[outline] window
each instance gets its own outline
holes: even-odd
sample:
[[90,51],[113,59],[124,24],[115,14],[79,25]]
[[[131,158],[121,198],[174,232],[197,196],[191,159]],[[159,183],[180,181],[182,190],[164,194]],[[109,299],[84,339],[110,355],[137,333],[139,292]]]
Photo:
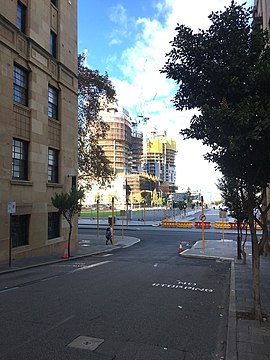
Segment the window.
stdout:
[[48,239],[52,239],[58,237],[59,237],[60,231],[59,233],[60,225],[60,216],[59,212],[49,212],[48,215]]
[[51,0],[51,2],[56,8],[57,6],[57,0]]
[[58,181],[58,151],[54,149],[50,149],[49,147],[48,152],[48,182],[53,183],[57,183]]
[[48,116],[55,119],[58,119],[58,90],[50,86],[48,88]]
[[18,1],[17,5],[17,9],[16,24],[17,27],[21,32],[26,33],[26,9],[27,9],[24,4],[21,3],[21,1]]
[[50,37],[50,53],[55,59],[57,56],[57,35],[52,31],[51,30]]
[[11,220],[11,228],[12,248],[13,248],[21,246],[28,245],[29,227],[29,222],[30,216],[28,215],[12,215]]
[[12,150],[12,179],[23,180],[28,180],[28,142],[21,140],[17,139],[13,139]]
[[13,100],[18,103],[28,106],[28,72],[23,69],[15,65],[14,64],[14,69],[13,80],[14,84],[12,85],[14,86],[13,91]]

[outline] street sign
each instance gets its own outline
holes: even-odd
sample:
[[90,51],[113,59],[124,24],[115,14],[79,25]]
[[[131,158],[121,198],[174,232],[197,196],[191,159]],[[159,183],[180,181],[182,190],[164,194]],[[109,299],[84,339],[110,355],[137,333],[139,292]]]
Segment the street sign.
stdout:
[[16,202],[9,202],[8,205],[8,212],[9,214],[13,214],[16,213]]
[[219,217],[223,219],[227,217],[227,212],[223,210],[220,210],[219,213]]
[[202,214],[201,216],[200,214],[200,219],[201,221],[205,221],[206,220],[206,216]]

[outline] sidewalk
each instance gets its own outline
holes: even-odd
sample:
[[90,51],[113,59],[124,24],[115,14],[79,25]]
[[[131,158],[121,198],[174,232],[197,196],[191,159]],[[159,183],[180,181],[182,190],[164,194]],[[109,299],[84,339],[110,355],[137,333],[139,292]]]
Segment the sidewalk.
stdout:
[[49,264],[71,260],[105,252],[109,252],[121,248],[125,248],[133,245],[141,241],[139,239],[134,237],[124,236],[122,239],[122,236],[114,236],[114,245],[110,244],[106,245],[106,240],[105,236],[104,231],[101,231],[99,237],[95,235],[87,235],[79,236],[78,246],[78,250],[71,250],[71,257],[68,259],[63,259],[61,254],[57,253],[52,253],[46,256],[36,256],[20,259],[13,260],[10,268],[7,261],[0,262],[0,275],[6,273],[22,270],[28,268],[42,266]]
[[[270,318],[261,324],[257,321],[250,319],[249,314],[252,309],[252,275],[251,252],[250,244],[246,244],[247,264],[243,266],[242,261],[236,260],[236,242],[227,240],[205,240],[204,249],[202,246],[202,241],[198,241],[193,247],[182,252],[181,256],[186,257],[212,259],[231,262],[231,274],[227,339],[226,360],[270,360]],[[141,240],[137,238],[125,236],[115,236],[115,241],[114,246],[105,244],[105,240],[104,227],[108,225],[105,219],[104,224],[100,223],[101,227],[100,236],[92,235],[86,235],[80,236],[78,250],[72,252],[72,259],[84,257],[95,254],[113,251],[117,249],[132,246]],[[14,260],[10,269],[7,262],[0,262],[0,275],[12,271],[16,271],[31,267],[42,266],[46,264],[64,261],[69,261],[69,259],[63,259],[59,253],[48,256]],[[261,257],[261,303],[264,312],[270,315],[270,259]],[[157,222],[149,221],[145,223],[141,221],[128,222],[130,226],[158,226]],[[87,219],[80,219],[80,225],[88,225],[94,222]]]
[[252,269],[251,244],[246,244],[247,262],[244,266],[241,260],[237,260],[236,256],[237,252],[236,242],[227,240],[207,241],[206,239],[203,249],[202,241],[198,241],[192,248],[182,252],[180,256],[207,259],[215,259],[221,261],[231,261],[230,301],[229,306],[228,327],[226,357],[227,360],[270,360],[270,264],[270,259],[261,256],[261,282],[261,303],[263,312],[269,316],[267,321],[267,315],[263,324],[252,319],[250,315],[252,311],[253,302],[252,295]]

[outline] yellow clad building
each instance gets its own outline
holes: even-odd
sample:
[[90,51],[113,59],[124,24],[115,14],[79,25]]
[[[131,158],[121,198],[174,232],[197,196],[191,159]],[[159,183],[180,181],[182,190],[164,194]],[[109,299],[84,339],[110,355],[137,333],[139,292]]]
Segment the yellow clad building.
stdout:
[[159,178],[161,183],[171,184],[175,184],[176,180],[176,172],[175,159],[177,151],[176,148],[176,140],[169,138],[165,135],[161,135],[159,136],[155,136],[147,140],[147,150],[145,158],[145,166],[147,173]]

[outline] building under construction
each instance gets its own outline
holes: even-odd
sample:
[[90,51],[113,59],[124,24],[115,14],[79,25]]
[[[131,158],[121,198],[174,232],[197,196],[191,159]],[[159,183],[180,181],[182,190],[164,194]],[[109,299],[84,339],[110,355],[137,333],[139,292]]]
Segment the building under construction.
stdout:
[[115,105],[111,105],[107,110],[99,112],[102,120],[110,126],[105,138],[100,140],[99,144],[103,149],[107,157],[111,162],[115,175],[133,173],[140,171],[142,162],[143,142],[143,136],[142,132],[136,131],[132,128],[131,118],[130,117],[128,111]]
[[100,140],[99,144],[103,149],[105,154],[112,164],[113,170],[117,178],[117,185],[113,183],[108,191],[114,196],[118,198],[121,203],[129,197],[135,199],[139,199],[145,196],[147,192],[151,193],[155,190],[159,192],[160,188],[169,190],[161,192],[174,192],[176,188],[175,186],[176,174],[175,166],[176,146],[175,140],[168,138],[165,133],[159,135],[155,130],[146,142],[148,146],[144,146],[143,133],[138,130],[137,126],[134,127],[128,111],[120,107],[115,104],[111,104],[106,110],[100,112],[103,121],[110,126],[105,138]]
[[145,157],[145,167],[147,172],[151,175],[159,178],[161,183],[170,184],[175,184],[176,180],[176,172],[175,159],[177,151],[176,148],[176,140],[167,137],[166,133],[160,134],[153,133],[151,137],[147,140],[147,153]]

